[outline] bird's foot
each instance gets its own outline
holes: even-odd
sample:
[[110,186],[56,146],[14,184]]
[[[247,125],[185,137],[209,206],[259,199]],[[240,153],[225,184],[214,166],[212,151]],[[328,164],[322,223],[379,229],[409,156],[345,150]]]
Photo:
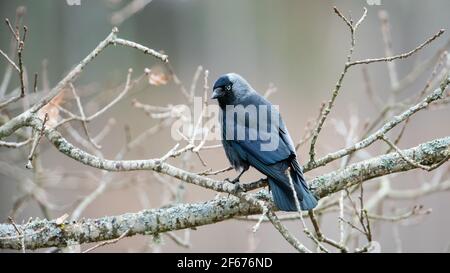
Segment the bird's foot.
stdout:
[[[244,192],[246,191],[244,187],[239,182],[235,182],[234,185],[233,193],[235,194],[239,192]],[[229,191],[228,196],[229,197],[231,193]]]
[[237,193],[238,192],[244,192],[246,191],[244,187],[238,182],[235,183],[235,187],[234,191]]
[[231,180],[228,178],[227,177],[224,181],[234,184],[239,183],[239,179],[240,180],[238,176],[237,178],[236,178],[232,180]]

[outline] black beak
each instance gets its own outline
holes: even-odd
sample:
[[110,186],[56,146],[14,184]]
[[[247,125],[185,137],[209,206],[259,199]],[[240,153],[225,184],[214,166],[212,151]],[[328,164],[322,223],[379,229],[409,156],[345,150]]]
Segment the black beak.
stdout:
[[213,90],[213,95],[212,93],[211,99],[216,99],[222,96],[222,88],[217,88]]

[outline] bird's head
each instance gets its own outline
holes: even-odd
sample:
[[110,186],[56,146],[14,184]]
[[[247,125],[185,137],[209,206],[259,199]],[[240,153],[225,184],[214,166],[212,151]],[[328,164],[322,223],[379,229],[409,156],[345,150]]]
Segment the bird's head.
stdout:
[[210,99],[223,99],[229,97],[238,98],[243,96],[247,93],[253,89],[251,87],[246,80],[239,75],[235,73],[228,73],[219,77],[216,81],[213,87],[213,93]]

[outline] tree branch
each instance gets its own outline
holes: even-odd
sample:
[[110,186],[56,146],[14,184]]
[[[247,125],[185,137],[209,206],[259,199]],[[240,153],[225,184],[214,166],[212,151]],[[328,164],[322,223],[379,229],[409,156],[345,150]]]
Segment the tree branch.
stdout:
[[335,160],[355,152],[359,150],[367,147],[373,143],[390,130],[419,111],[427,107],[431,103],[435,101],[443,98],[445,90],[450,82],[450,78],[445,78],[440,87],[435,90],[420,102],[398,115],[393,117],[390,121],[386,123],[377,131],[351,146],[329,154],[324,157],[312,162],[310,161],[305,167],[305,172],[318,167],[323,166]]
[[40,109],[46,105],[55,97],[70,83],[74,81],[88,64],[100,53],[107,47],[112,44],[116,45],[117,44],[134,48],[159,59],[164,62],[168,62],[168,56],[160,53],[154,50],[131,41],[117,38],[118,28],[113,28],[112,32],[102,41],[97,46],[93,51],[89,54],[76,66],[45,96],[38,102],[29,109],[6,123],[0,127],[0,139],[10,135],[23,125],[24,121],[31,118],[32,114],[36,113]]
[[[250,205],[246,202],[241,202],[239,198],[232,196],[218,198],[210,201],[190,204],[180,204],[167,208],[144,210],[140,212],[100,218],[83,220],[76,222],[68,222],[58,225],[53,221],[36,219],[26,224],[18,225],[24,232],[24,242],[27,249],[32,249],[56,246],[65,246],[67,242],[73,240],[82,243],[96,242],[118,238],[129,229],[127,236],[138,234],[153,234],[211,224],[236,217],[261,213],[263,209],[255,204]],[[348,187],[373,178],[397,172],[401,172],[417,168],[395,152],[353,164],[345,168],[314,178],[311,182],[311,187],[315,195],[322,198]],[[431,165],[441,161],[450,154],[450,136],[426,142],[416,147],[401,151],[404,155],[409,156],[415,155],[415,160],[424,165]],[[231,190],[227,183],[214,180],[181,170],[166,163],[162,163],[160,168],[154,170],[168,174],[193,184],[200,185],[210,185],[210,188],[219,189],[226,191]],[[11,224],[0,224],[0,249],[21,249],[21,239]],[[120,162],[102,160],[98,161],[92,157],[84,163],[99,168],[111,168],[115,170],[115,164]],[[270,194],[263,190],[253,194],[246,194],[251,198],[271,200]],[[141,161],[122,161],[119,167],[133,166],[139,170]],[[46,136],[51,139],[52,135],[47,128]],[[73,156],[82,151],[78,150],[68,154]],[[142,168],[150,167],[144,160]],[[68,148],[65,143],[61,148]],[[61,140],[57,139],[56,144]]]

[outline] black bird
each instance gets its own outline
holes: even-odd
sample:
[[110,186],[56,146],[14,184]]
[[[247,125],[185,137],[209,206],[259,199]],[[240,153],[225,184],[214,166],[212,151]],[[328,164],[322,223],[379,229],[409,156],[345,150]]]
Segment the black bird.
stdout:
[[233,167],[241,172],[231,183],[239,182],[240,176],[252,166],[268,177],[269,186],[275,203],[280,210],[287,211],[298,211],[291,185],[292,180],[301,209],[306,210],[313,209],[317,204],[317,200],[310,191],[303,175],[302,168],[298,162],[293,142],[283,121],[277,109],[268,101],[254,90],[246,80],[236,73],[228,73],[220,77],[215,83],[213,89],[212,99],[217,99],[221,109],[222,143],[227,157]]

